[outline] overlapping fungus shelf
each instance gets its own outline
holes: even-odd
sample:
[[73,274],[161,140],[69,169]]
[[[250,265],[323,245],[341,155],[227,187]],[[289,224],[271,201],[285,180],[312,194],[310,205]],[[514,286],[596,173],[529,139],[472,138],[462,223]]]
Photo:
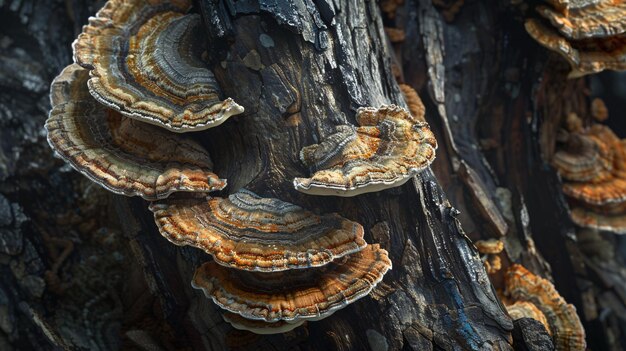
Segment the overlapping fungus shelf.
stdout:
[[361,250],[366,244],[363,238],[363,228],[360,224],[346,219],[336,214],[317,215],[298,206],[273,198],[263,198],[247,190],[243,189],[225,198],[211,197],[197,198],[169,199],[151,204],[150,208],[154,213],[156,222],[162,235],[177,245],[190,245],[201,249],[212,255],[217,263],[234,269],[268,272],[322,266],[335,259]]
[[359,108],[356,117],[359,127],[345,125],[337,126],[334,133],[325,138],[320,144],[310,145],[301,150],[300,157],[303,163],[310,168],[312,174],[310,178],[294,178],[294,186],[297,190],[308,194],[319,195],[353,196],[368,192],[373,192],[401,185],[430,165],[435,158],[436,140],[427,123],[423,122],[423,116],[413,116],[406,110],[394,105],[388,105],[378,108]]
[[90,70],[89,88],[92,95],[99,101],[128,117],[160,126],[175,132],[195,131],[217,126],[232,116],[243,112],[243,108],[230,99],[220,100],[220,90],[213,74],[201,59],[203,52],[207,49],[202,45],[205,41],[201,34],[201,21],[198,14],[185,14],[191,6],[191,1],[139,0],[109,0],[96,16],[91,18],[73,45],[75,62]]
[[544,6],[538,6],[537,11],[544,19],[529,19],[526,23],[526,30],[534,39],[547,48],[558,53],[568,61],[572,68],[570,77],[577,77],[587,74],[599,72],[606,69],[617,70],[626,70],[626,3],[622,1],[601,0],[599,1],[587,1],[557,2],[554,7]]
[[249,331],[254,333],[263,335],[285,333],[290,331],[302,325],[305,321],[305,319],[300,319],[292,321],[285,321],[283,320],[271,323],[260,320],[250,319],[245,318],[238,314],[230,312],[223,312],[223,319],[236,329]]
[[[360,251],[328,264],[323,267],[303,270],[268,273],[260,273],[241,271],[226,268],[214,262],[205,263],[196,270],[192,284],[195,288],[200,289],[218,305],[222,308],[250,320],[257,320],[267,323],[274,323],[284,321],[297,324],[301,320],[319,320],[365,296],[373,289],[391,267],[391,263],[386,252],[377,245],[370,245]],[[246,325],[238,325],[245,329]]]
[[[508,269],[505,276],[506,295],[511,299],[512,304],[518,301],[522,301],[532,303],[545,317],[554,341],[557,350],[563,350],[582,351],[586,350],[585,332],[576,311],[575,307],[564,300],[549,281],[540,277],[536,276],[520,265],[516,264]],[[530,314],[524,316],[532,318]]]
[[550,329],[550,326],[544,314],[533,303],[525,301],[517,301],[513,303],[506,306],[507,311],[512,319],[515,320],[523,318],[530,318],[539,321],[545,328],[547,332],[551,335],[552,333]]
[[209,155],[202,146],[180,135],[170,133],[154,126],[123,117],[118,113],[99,104],[87,91],[88,71],[75,64],[66,67],[63,71],[52,83],[51,94],[52,109],[46,125],[49,144],[56,153],[74,168],[105,188],[116,193],[131,196],[137,195],[150,200],[164,198],[175,191],[206,192],[223,189],[227,182],[211,172],[212,164]]

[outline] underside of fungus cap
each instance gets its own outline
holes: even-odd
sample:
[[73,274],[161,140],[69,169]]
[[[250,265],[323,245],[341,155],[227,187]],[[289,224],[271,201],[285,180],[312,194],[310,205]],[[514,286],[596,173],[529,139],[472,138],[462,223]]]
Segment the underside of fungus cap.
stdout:
[[626,70],[626,36],[622,34],[608,38],[593,38],[577,40],[567,38],[563,36],[555,29],[544,24],[540,21],[536,19],[528,19],[525,23],[525,27],[528,33],[539,43],[550,50],[558,53],[568,61],[572,69],[569,75],[570,78],[580,77],[588,74],[597,73],[607,69],[616,71]]
[[151,204],[150,208],[154,213],[156,223],[162,235],[175,244],[195,246],[212,255],[217,263],[228,267],[243,270],[270,272],[322,266],[338,258],[361,250],[366,244],[363,238],[364,233],[361,225],[335,214],[317,215],[298,206],[273,198],[263,198],[248,190],[242,189],[226,198],[217,197],[169,199]]
[[618,234],[626,234],[626,215],[624,212],[611,214],[612,213],[600,213],[599,211],[578,206],[570,206],[570,214],[573,222],[582,227],[591,228],[608,231]]
[[238,314],[244,318],[272,323],[282,321],[319,320],[365,296],[381,281],[384,275],[391,267],[391,263],[385,250],[376,245],[370,245],[360,251],[323,267],[304,270],[272,273],[255,273],[229,269],[212,262],[206,263],[197,269],[192,282],[194,288],[200,289],[218,305],[225,310]]
[[506,271],[505,280],[506,292],[513,301],[525,301],[534,304],[545,316],[549,325],[555,344],[557,350],[573,350],[582,351],[586,350],[585,332],[574,306],[566,302],[555,289],[554,285],[547,280],[533,274],[519,264],[515,264]]
[[590,1],[577,1],[570,3],[564,11],[546,6],[540,6],[536,9],[541,15],[549,20],[552,26],[558,30],[561,34],[569,39],[578,40],[592,38],[604,38],[624,34],[626,31],[626,3],[622,1],[606,0],[592,0]]
[[218,126],[232,116],[243,112],[243,108],[230,99],[219,100],[220,89],[213,74],[202,60],[204,39],[201,35],[201,21],[198,14],[185,14],[191,6],[191,1],[139,0],[109,0],[96,16],[91,18],[73,45],[75,62],[90,70],[89,88],[91,93],[97,100],[129,117],[177,132],[196,131]]
[[53,150],[74,168],[105,188],[115,193],[130,196],[140,196],[149,200],[165,198],[173,192],[206,192],[224,189],[226,181],[212,172],[212,163],[209,155],[201,145],[181,135],[170,133],[160,128],[123,117],[118,113],[99,104],[87,91],[88,71],[74,64],[67,67],[53,82],[51,88],[52,109],[46,124],[48,141]]
[[436,140],[427,123],[418,120],[406,110],[394,105],[386,105],[379,108],[362,108],[357,111],[357,121],[361,127],[338,126],[335,132],[320,143],[303,148],[300,154],[301,161],[310,168],[312,175],[308,178],[294,178],[294,187],[299,191],[313,195],[353,196],[369,192],[375,192],[401,185],[430,165],[434,159],[437,146]]
[[223,315],[223,319],[236,329],[249,331],[257,334],[264,335],[284,333],[288,332],[302,325],[305,321],[304,319],[300,319],[292,321],[281,321],[270,323],[259,320],[254,320],[245,318],[240,315],[230,312],[225,312]]

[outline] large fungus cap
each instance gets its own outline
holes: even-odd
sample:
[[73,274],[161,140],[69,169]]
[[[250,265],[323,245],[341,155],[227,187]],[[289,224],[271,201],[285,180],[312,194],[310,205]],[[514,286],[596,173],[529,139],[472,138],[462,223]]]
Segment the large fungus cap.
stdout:
[[206,263],[197,269],[192,282],[193,287],[203,290],[206,296],[212,298],[215,303],[225,310],[238,314],[245,318],[272,323],[282,321],[295,321],[303,319],[318,320],[327,317],[334,312],[367,295],[382,279],[384,275],[391,267],[391,263],[385,250],[376,245],[369,245],[361,251],[348,256],[339,261],[333,262],[324,267],[299,271],[292,271],[273,273],[255,273],[229,269],[212,262]]
[[558,30],[565,37],[576,40],[592,38],[604,38],[624,34],[626,31],[626,2],[622,1],[608,0],[594,0],[590,1],[574,1],[566,5],[565,11],[545,6],[540,6],[536,9],[541,15],[549,20],[552,26]]
[[139,0],[109,0],[96,16],[91,18],[73,45],[75,62],[90,70],[89,90],[97,100],[129,117],[163,127],[175,132],[196,131],[218,126],[232,116],[243,112],[243,108],[230,99],[219,100],[220,89],[213,74],[201,59],[204,40],[201,36],[201,20],[198,14],[185,14],[191,6],[191,1]]
[[346,219],[336,214],[328,214],[319,216],[300,207],[274,198],[263,198],[247,190],[243,189],[227,198],[207,197],[206,199],[200,198],[169,199],[151,204],[150,208],[154,213],[156,222],[162,235],[177,245],[190,245],[201,249],[214,256],[216,263],[236,269],[268,272],[322,266],[337,258],[361,250],[366,244],[363,238],[363,228],[360,224]]
[[335,132],[319,144],[311,145],[302,149],[300,155],[302,162],[310,168],[313,174],[310,178],[294,178],[294,185],[297,190],[308,194],[319,195],[355,196],[363,193],[379,191],[401,185],[430,165],[434,159],[437,146],[436,140],[427,123],[420,121],[424,116],[413,116],[406,110],[394,105],[387,105],[379,108],[359,108],[356,117],[360,127],[338,126]]
[[612,177],[611,173],[613,169],[614,157],[614,149],[604,141],[599,141],[595,137],[588,135],[581,135],[577,133],[573,133],[568,136],[568,140],[565,146],[558,149],[553,156],[551,163],[556,169],[563,179],[576,182],[599,181],[606,180]]
[[559,34],[557,30],[544,24],[540,21],[536,19],[530,19],[525,22],[525,27],[528,33],[539,43],[550,50],[558,53],[567,60],[572,69],[569,75],[570,78],[580,77],[589,74],[600,72],[607,69],[612,70],[626,70],[626,36],[623,34],[607,38],[592,38],[577,40],[567,38]]
[[508,269],[505,278],[505,284],[507,293],[513,301],[525,301],[534,304],[546,317],[557,350],[578,350],[582,351],[586,349],[585,333],[584,329],[573,305],[567,303],[556,290],[552,283],[531,273],[521,265],[515,264]]
[[626,216],[623,211],[620,213],[600,213],[599,211],[579,206],[571,206],[570,214],[573,222],[582,227],[591,228],[602,230],[610,231],[617,234],[626,234]]
[[226,182],[211,171],[212,163],[209,155],[202,146],[180,135],[170,133],[160,128],[123,117],[118,113],[99,104],[87,91],[88,71],[75,64],[65,68],[53,82],[51,88],[51,101],[53,106],[46,124],[48,141],[53,150],[74,168],[105,188],[115,193],[131,196],[137,195],[150,200],[165,198],[173,192],[181,191],[192,192],[206,192],[224,189]]

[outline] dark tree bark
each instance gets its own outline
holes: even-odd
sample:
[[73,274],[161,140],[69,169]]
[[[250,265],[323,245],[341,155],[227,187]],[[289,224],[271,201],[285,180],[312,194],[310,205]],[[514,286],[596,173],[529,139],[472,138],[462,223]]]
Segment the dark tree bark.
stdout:
[[[0,221],[0,349],[137,349],[141,350],[304,349],[373,350],[502,349],[538,349],[546,345],[545,335],[532,323],[512,323],[494,290],[502,287],[502,276],[488,277],[471,241],[493,237],[504,240],[508,262],[518,262],[553,280],[562,295],[579,309],[593,349],[619,349],[626,292],[620,271],[623,261],[619,252],[608,258],[580,251],[556,174],[544,162],[554,142],[559,113],[586,110],[585,80],[565,81],[566,69],[555,59],[546,65],[547,54],[523,32],[523,11],[507,2],[468,1],[450,23],[429,0],[404,1],[392,17],[381,13],[378,2],[350,0],[236,1],[198,0],[194,9],[203,15],[213,70],[224,92],[246,108],[246,114],[196,136],[210,150],[218,174],[230,183],[223,196],[245,186],[263,196],[280,198],[320,213],[336,212],[365,226],[367,240],[389,250],[394,267],[372,294],[329,317],[281,335],[259,336],[234,330],[222,320],[219,309],[189,284],[195,268],[211,258],[193,248],[174,246],[158,234],[146,202],[108,194],[53,160],[41,130],[47,109],[47,84],[62,67],[71,62],[70,42],[102,2],[56,1],[41,3],[26,0],[0,2],[3,33],[0,39]],[[433,167],[401,187],[351,198],[314,197],[293,190],[292,179],[308,173],[297,157],[301,147],[322,141],[337,124],[355,124],[356,108],[393,103],[406,106],[396,80],[412,85],[426,103],[426,119],[437,133],[439,147]],[[400,44],[390,44],[384,33],[387,26],[405,29],[406,39]]]

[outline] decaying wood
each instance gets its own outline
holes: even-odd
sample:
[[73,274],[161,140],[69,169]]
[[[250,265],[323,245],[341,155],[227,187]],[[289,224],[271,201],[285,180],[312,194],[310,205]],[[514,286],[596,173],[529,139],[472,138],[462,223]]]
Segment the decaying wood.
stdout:
[[[195,268],[211,258],[198,249],[174,246],[159,234],[145,201],[107,194],[54,160],[40,131],[48,109],[47,84],[71,59],[70,44],[87,18],[101,5],[59,0],[42,2],[26,1],[0,1],[0,18],[6,21],[0,39],[0,272],[0,349],[88,348],[96,350],[121,349],[327,349],[352,350],[513,349],[540,349],[549,344],[544,331],[531,321],[517,321],[515,327],[496,295],[502,276],[488,276],[470,240],[499,238],[505,242],[505,264],[515,261],[552,280],[567,301],[576,305],[587,330],[589,346],[594,349],[617,349],[623,337],[625,297],[623,257],[607,248],[620,240],[609,234],[574,232],[556,173],[546,164],[563,111],[586,113],[585,80],[565,81],[567,71],[529,38],[522,27],[523,9],[509,3],[465,1],[453,18],[446,18],[430,0],[407,0],[382,14],[376,1],[339,0],[243,1],[198,0],[195,7],[203,17],[212,68],[224,93],[245,107],[247,112],[218,127],[194,135],[211,153],[217,174],[229,181],[221,196],[245,187],[261,195],[279,198],[319,213],[336,212],[365,226],[366,240],[389,250],[394,268],[369,296],[319,322],[312,322],[283,335],[261,336],[234,330],[222,319],[219,309],[189,284]],[[293,190],[292,178],[309,175],[297,156],[302,147],[319,142],[341,124],[354,124],[357,107],[394,103],[406,107],[395,77],[418,91],[426,106],[426,119],[437,134],[439,147],[434,167],[401,187],[351,198],[334,198],[305,195]],[[404,40],[393,44],[386,37],[385,27],[404,30]],[[581,251],[576,240],[589,244]]]

